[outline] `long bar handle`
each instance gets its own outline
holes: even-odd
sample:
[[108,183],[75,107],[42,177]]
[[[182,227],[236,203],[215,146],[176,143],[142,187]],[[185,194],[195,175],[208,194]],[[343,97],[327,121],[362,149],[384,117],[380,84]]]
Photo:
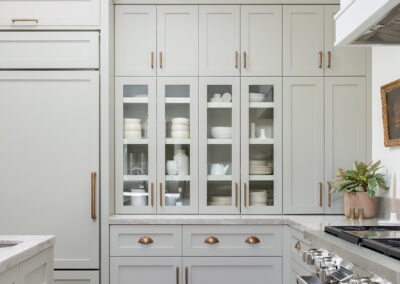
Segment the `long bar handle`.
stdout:
[[159,55],[160,59],[159,57],[160,63],[160,69],[164,68],[163,67],[163,65],[162,61],[163,63],[162,56],[162,52],[160,51]]
[[247,207],[247,183],[244,183],[244,207]]
[[235,186],[235,206],[238,207],[238,184],[236,181]]
[[25,18],[15,19],[15,18],[11,20],[13,22],[11,23],[22,22],[33,22],[38,23],[38,19],[33,19],[35,18],[29,19],[30,18]]
[[244,50],[243,55],[243,62],[244,60],[243,64],[245,70],[247,67],[247,54]]
[[151,206],[154,207],[154,184],[152,181],[151,186]]
[[235,51],[235,67],[237,70],[238,66],[238,51]]
[[320,70],[322,67],[323,53],[321,50],[319,53],[320,58],[319,65]]
[[332,198],[330,197],[332,196],[331,192],[332,188],[332,184],[331,181],[329,181],[327,182],[328,186],[328,207],[331,207]]
[[320,201],[319,204],[321,208],[323,206],[322,201],[322,197],[323,183],[321,182],[319,183],[320,195]]
[[154,51],[152,51],[151,54],[151,69],[154,69]]
[[163,194],[162,189],[163,185],[161,181],[160,183],[160,207],[164,206],[163,205],[163,195],[162,192]]
[[91,217],[94,221],[96,218],[96,172],[92,172],[91,175]]
[[331,51],[328,51],[328,61],[327,68],[331,68]]
[[177,266],[176,269],[176,284],[179,284],[179,277],[180,279],[179,274],[179,266]]
[[185,269],[185,284],[188,284],[189,281],[188,277],[189,278],[188,276],[189,272],[188,266],[186,266]]

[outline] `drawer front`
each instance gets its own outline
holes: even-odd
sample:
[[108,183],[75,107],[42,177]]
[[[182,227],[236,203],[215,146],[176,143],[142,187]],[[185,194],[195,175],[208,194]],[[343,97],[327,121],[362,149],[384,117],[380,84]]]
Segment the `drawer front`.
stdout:
[[[273,225],[262,226],[244,225],[188,225],[183,227],[183,255],[186,256],[282,256],[282,227]],[[214,242],[217,238],[218,242]]]
[[9,28],[14,28],[18,29],[35,28],[53,26],[98,26],[100,23],[100,0],[82,0],[78,1],[74,0],[48,0],[44,1],[40,0],[19,1],[11,0],[0,0],[0,28],[4,29]]
[[113,225],[110,229],[110,252],[111,256],[181,256],[182,252],[182,226],[178,225],[159,225],[155,226],[149,225]]
[[97,69],[99,66],[99,34],[96,32],[4,32],[0,34],[0,68],[3,69],[90,69]]
[[310,249],[310,242],[304,239],[304,234],[301,232],[294,229],[290,229],[290,236],[289,243],[290,255],[291,259],[297,262],[298,264],[306,266],[306,265],[307,264],[303,263],[302,256],[303,251]]

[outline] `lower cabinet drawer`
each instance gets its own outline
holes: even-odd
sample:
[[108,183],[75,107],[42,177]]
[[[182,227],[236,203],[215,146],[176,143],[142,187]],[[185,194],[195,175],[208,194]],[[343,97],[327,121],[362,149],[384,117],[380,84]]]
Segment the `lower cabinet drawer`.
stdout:
[[185,225],[183,228],[183,255],[186,256],[282,256],[282,227],[278,225],[268,225],[264,226],[254,225],[225,225],[221,226],[217,225]]
[[289,245],[290,253],[290,258],[300,264],[303,264],[302,255],[303,251],[310,249],[310,242],[304,239],[304,234],[301,232],[294,229],[290,229]]
[[112,225],[110,229],[110,256],[180,256],[182,255],[182,225],[159,225],[155,226],[149,225]]
[[54,284],[99,284],[99,271],[87,271],[81,270],[77,271],[71,270],[67,270],[69,271],[55,271],[54,274]]

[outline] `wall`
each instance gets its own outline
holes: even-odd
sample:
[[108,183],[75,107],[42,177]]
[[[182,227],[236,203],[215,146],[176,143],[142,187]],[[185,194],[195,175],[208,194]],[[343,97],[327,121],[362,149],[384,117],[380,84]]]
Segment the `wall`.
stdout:
[[[400,171],[400,146],[394,147],[385,147],[383,143],[384,139],[383,131],[382,110],[380,90],[381,86],[398,79],[400,79],[400,47],[395,47],[382,46],[380,47],[372,47],[372,87],[371,85],[372,95],[372,160],[381,160],[386,167],[383,173],[387,174],[387,180],[388,184],[392,189],[392,178],[395,171],[397,172],[397,188],[399,189]],[[392,196],[391,190],[387,193],[382,193],[381,196],[390,197]],[[400,190],[397,191],[397,198],[400,198]],[[389,208],[386,209],[388,212]]]

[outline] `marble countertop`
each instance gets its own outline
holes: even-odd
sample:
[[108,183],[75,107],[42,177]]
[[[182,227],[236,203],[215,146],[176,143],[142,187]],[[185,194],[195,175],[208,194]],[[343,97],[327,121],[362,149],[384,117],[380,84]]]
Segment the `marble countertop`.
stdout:
[[50,247],[54,246],[55,242],[55,236],[33,236],[25,235],[21,236],[13,235],[0,235],[0,244],[7,244],[18,243],[17,245],[10,247],[6,247],[0,248],[0,274],[6,271],[41,252],[45,250]]

